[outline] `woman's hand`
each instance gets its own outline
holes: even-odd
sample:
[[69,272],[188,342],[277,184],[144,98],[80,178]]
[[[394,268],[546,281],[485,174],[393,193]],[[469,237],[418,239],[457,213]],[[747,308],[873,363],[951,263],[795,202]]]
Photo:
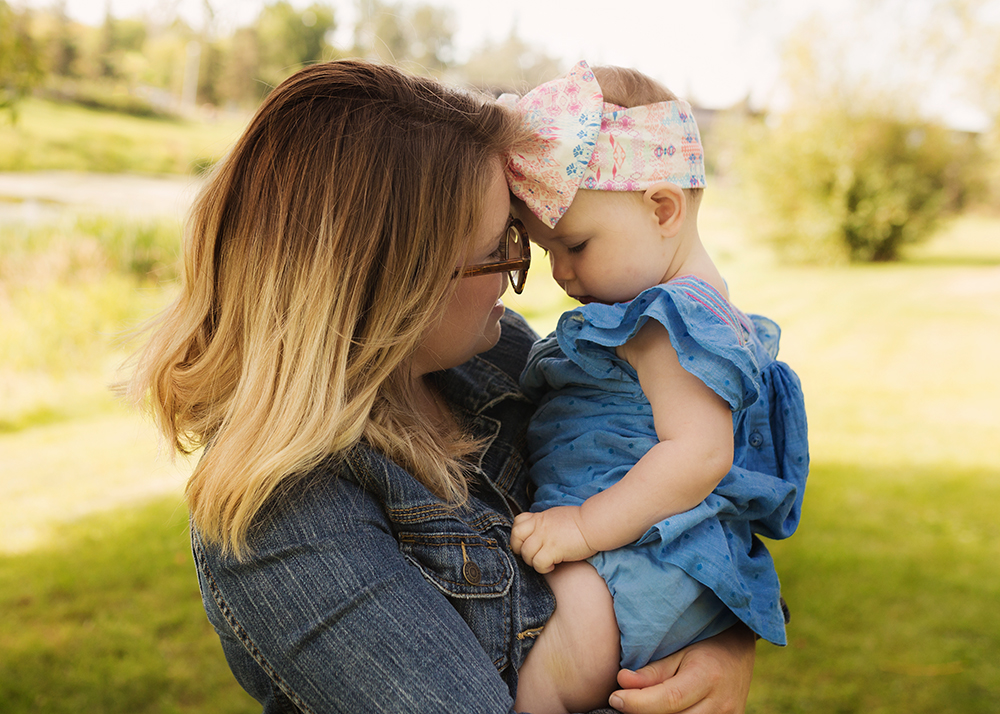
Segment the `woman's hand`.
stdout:
[[543,574],[551,572],[557,563],[583,560],[597,553],[588,543],[583,531],[581,508],[577,506],[559,506],[537,513],[526,512],[518,514],[514,520],[511,536],[511,549],[522,558],[526,564]]
[[754,662],[756,637],[745,625],[737,624],[719,635],[694,644],[664,659],[656,661],[637,671],[622,670],[618,676],[618,683],[623,689],[615,692],[610,699],[611,706],[627,714],[743,714],[749,692]]

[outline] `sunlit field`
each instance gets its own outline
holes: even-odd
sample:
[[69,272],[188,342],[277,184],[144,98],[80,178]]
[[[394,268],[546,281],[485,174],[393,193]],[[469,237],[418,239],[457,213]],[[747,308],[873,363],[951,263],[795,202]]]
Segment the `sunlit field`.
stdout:
[[237,137],[246,120],[245,116],[221,115],[210,121],[194,121],[166,118],[137,118],[77,106],[59,105],[36,99],[28,99],[19,105],[17,123],[0,122],[0,171],[83,170],[109,172],[182,173],[203,169],[219,159],[222,153]]
[[[1000,351],[1000,218],[964,216],[900,264],[826,268],[781,266],[764,247],[748,243],[733,203],[723,189],[707,193],[701,216],[701,234],[721,266],[736,305],[775,318],[783,328],[781,355],[802,377],[809,412],[813,466],[800,530],[791,540],[772,545],[792,615],[787,649],[761,644],[749,711],[757,713],[830,712],[987,714],[1000,702],[1000,527],[995,513],[1000,497],[997,355]],[[8,219],[0,224],[0,610],[0,709],[5,712],[250,712],[260,710],[235,686],[201,606],[188,549],[181,493],[188,464],[160,455],[150,427],[119,405],[108,389],[127,350],[119,340],[125,332],[166,303],[175,288],[174,260],[180,228],[176,217],[59,216],[27,224]],[[552,282],[543,256],[537,256],[524,295],[504,298],[544,334],[569,303]]]

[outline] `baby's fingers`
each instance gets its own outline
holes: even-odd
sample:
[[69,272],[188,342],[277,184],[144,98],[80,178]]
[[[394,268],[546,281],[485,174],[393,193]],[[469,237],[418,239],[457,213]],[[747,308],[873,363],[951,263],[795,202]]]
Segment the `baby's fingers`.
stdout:
[[554,568],[555,563],[548,549],[541,548],[532,556],[532,561],[528,564],[535,569],[538,573],[545,574],[551,572]]
[[516,516],[513,523],[510,542],[511,547],[515,554],[524,556],[522,552],[524,546],[524,542],[530,537],[534,530],[535,526],[534,514],[530,513],[521,513]]

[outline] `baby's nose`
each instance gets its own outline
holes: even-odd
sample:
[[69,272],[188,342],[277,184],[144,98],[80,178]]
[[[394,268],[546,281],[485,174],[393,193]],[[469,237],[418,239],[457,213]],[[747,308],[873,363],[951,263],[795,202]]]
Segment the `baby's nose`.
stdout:
[[550,262],[553,278],[561,284],[569,281],[574,277],[573,272],[568,260],[556,258],[553,253],[550,253]]

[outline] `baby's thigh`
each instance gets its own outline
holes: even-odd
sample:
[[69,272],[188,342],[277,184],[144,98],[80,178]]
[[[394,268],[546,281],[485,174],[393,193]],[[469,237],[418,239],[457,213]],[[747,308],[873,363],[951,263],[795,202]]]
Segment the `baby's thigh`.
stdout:
[[546,578],[556,598],[556,608],[519,672],[519,681],[515,708],[519,711],[530,711],[534,714],[587,711],[607,705],[609,695],[615,689],[620,657],[620,638],[611,595],[604,580],[587,561],[560,564]]

